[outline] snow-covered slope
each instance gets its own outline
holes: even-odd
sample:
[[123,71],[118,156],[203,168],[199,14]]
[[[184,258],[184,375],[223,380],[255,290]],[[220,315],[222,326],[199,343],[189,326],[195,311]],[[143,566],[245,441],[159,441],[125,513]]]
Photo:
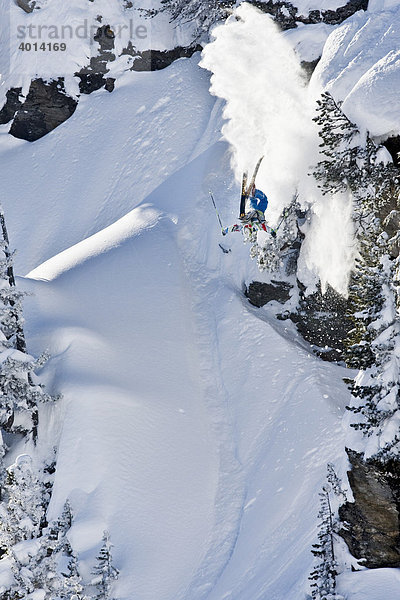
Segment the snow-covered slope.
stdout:
[[218,231],[206,197],[205,175],[221,190],[227,165],[226,145],[216,144],[170,178],[123,220],[40,266],[29,277],[50,280],[29,285],[36,295],[29,301],[29,330],[40,333],[37,344],[46,341],[53,355],[51,364],[64,397],[63,410],[50,418],[63,420],[52,514],[56,515],[68,494],[77,515],[70,536],[82,560],[91,561],[104,527],[110,529],[116,562],[123,574],[116,588],[117,597],[163,598],[262,598],[297,598],[304,593],[311,557],[309,550],[314,534],[319,489],[327,461],[338,455],[343,444],[339,418],[348,397],[340,378],[340,369],[319,363],[291,329],[272,327],[268,314],[249,308],[241,293],[242,279],[248,271],[247,250],[238,238],[228,257],[216,246]]
[[26,272],[62,250],[109,225],[142,201],[146,196],[195,152],[198,141],[207,127],[214,100],[204,94],[199,99],[199,88],[207,89],[208,81],[206,73],[196,65],[196,61],[179,61],[166,70],[154,73],[132,73],[120,81],[113,95],[100,91],[82,99],[73,118],[33,145],[8,136],[8,124],[0,128],[0,152],[5,178],[3,184],[3,199],[10,230],[19,231],[24,243],[18,243],[17,265],[19,272]]

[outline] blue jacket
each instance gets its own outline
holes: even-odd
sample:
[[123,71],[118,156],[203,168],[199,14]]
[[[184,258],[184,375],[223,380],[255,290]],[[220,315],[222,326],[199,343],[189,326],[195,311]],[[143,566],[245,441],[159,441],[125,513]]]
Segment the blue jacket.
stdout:
[[250,201],[251,207],[255,210],[260,211],[264,213],[267,208],[268,204],[268,199],[266,195],[260,190],[256,189],[254,195],[255,196],[250,196]]

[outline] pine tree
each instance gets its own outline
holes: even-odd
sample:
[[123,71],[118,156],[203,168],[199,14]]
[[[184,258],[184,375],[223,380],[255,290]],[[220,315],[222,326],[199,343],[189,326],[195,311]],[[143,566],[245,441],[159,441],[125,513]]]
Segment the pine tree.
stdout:
[[67,500],[64,505],[62,513],[60,517],[48,525],[46,533],[47,545],[47,554],[56,553],[62,551],[66,548],[70,548],[70,546],[66,535],[72,524],[73,519],[71,506],[68,500]]
[[315,178],[319,183],[324,194],[344,191],[358,187],[361,173],[357,163],[363,153],[359,145],[360,135],[358,128],[348,119],[330,93],[325,91],[317,102],[317,116],[313,119],[319,127],[320,144],[321,152],[324,158],[318,164],[313,174]]
[[348,313],[354,327],[349,331],[346,343],[347,348],[346,355],[346,363],[349,368],[358,369],[367,369],[374,364],[376,357],[371,345],[379,332],[376,327],[384,304],[384,300],[382,287],[383,283],[383,267],[380,260],[382,252],[371,241],[371,237],[360,239],[359,248],[359,256],[356,262],[356,267],[351,277],[349,288]]
[[[319,127],[320,144],[322,159],[314,170],[313,174],[324,194],[350,191],[356,201],[355,214],[355,220],[360,222],[361,230],[369,230],[371,220],[383,215],[378,213],[386,208],[391,203],[399,183],[399,172],[392,162],[383,163],[380,159],[380,152],[383,147],[378,145],[370,138],[369,134],[362,135],[357,126],[351,122],[342,110],[340,102],[336,102],[329,92],[324,92],[318,102],[317,116],[313,119]],[[365,223],[364,219],[370,222]]]
[[229,9],[235,5],[235,0],[229,0],[161,0],[161,11],[165,11],[169,13],[171,22],[182,23],[194,23],[196,28],[195,33],[196,37],[199,38],[210,30],[211,26],[228,15]]
[[0,204],[0,227],[2,235],[2,239],[0,245],[4,255],[3,260],[0,260],[0,301],[2,305],[0,311],[0,324],[1,330],[11,346],[22,352],[26,352],[26,345],[23,327],[24,322],[22,312],[22,298],[26,295],[16,288],[13,263],[14,253],[11,252],[10,247],[8,233],[5,220],[4,212]]
[[[349,294],[349,307],[352,312],[353,328],[349,333],[347,341],[347,366],[360,369],[356,379],[346,380],[352,393],[353,402],[346,408],[361,418],[350,424],[353,428],[362,432],[368,437],[375,436],[375,445],[374,452],[379,452],[381,448],[391,446],[393,455],[398,453],[391,431],[391,419],[399,411],[399,367],[398,348],[400,341],[399,291],[396,272],[398,260],[394,260],[388,253],[388,236],[384,229],[385,223],[380,217],[374,217],[374,223],[360,240],[360,256],[351,279]],[[382,204],[374,209],[377,215],[382,209]],[[374,446],[370,445],[370,453]]]
[[14,433],[31,434],[36,442],[38,425],[38,404],[54,401],[59,397],[47,394],[38,382],[34,372],[43,366],[47,359],[46,354],[35,361],[32,357],[16,350],[12,351],[4,350],[0,355],[0,426],[5,432]]
[[[45,600],[88,600],[84,593],[84,586],[78,568],[78,562],[68,539],[67,535],[72,523],[72,512],[68,500],[65,504],[62,515],[47,526],[44,516],[48,505],[48,496],[45,484],[41,488],[42,496],[40,501],[40,493],[31,499],[38,504],[41,502],[40,515],[36,516],[36,529],[29,527],[29,535],[24,531],[17,530],[14,536],[6,540],[9,545],[7,549],[7,556],[10,562],[14,582],[6,592],[4,598],[10,600],[18,600],[25,597],[34,592],[39,592]],[[26,499],[19,506],[20,525],[28,519],[33,522],[31,515],[27,515]],[[24,541],[28,544],[34,542],[34,546],[27,546],[26,552],[21,552],[21,545]],[[17,558],[14,541],[18,543],[19,553],[23,558]],[[24,460],[25,472],[30,462]],[[3,529],[10,523],[2,523]],[[24,486],[29,482],[25,476]],[[18,499],[22,494],[13,494]],[[16,477],[15,482],[19,481],[21,477]],[[39,520],[43,526],[38,526]],[[31,512],[35,511],[31,506]]]
[[112,600],[110,595],[112,582],[118,578],[119,572],[112,564],[112,556],[111,551],[112,545],[109,538],[109,534],[106,530],[103,535],[103,544],[98,555],[96,564],[93,570],[95,577],[91,583],[96,587],[97,592],[94,597],[94,600]]
[[376,440],[375,452],[379,452],[384,447],[391,445],[392,455],[398,455],[400,450],[396,439],[391,432],[391,420],[395,413],[399,414],[400,382],[400,357],[399,353],[400,335],[400,322],[396,294],[393,283],[393,262],[385,257],[382,261],[381,279],[382,309],[375,321],[370,322],[369,331],[373,332],[370,347],[374,362],[364,366],[350,386],[355,403],[347,408],[354,413],[359,415],[363,418],[351,424],[352,427],[363,432],[367,436],[375,436]]
[[332,513],[328,489],[323,487],[323,491],[320,495],[320,510],[318,514],[319,522],[318,543],[313,545],[312,554],[319,559],[319,562],[310,575],[312,594],[313,600],[330,600],[335,598],[337,567],[335,559],[334,544],[333,514]]
[[327,463],[327,481],[331,489],[336,497],[339,501],[344,502],[347,500],[346,490],[343,488],[341,479],[338,476],[332,463]]
[[318,527],[318,543],[313,544],[312,554],[319,560],[309,577],[313,600],[343,600],[343,597],[336,592],[336,580],[338,573],[338,566],[335,555],[335,540],[337,517],[337,509],[340,503],[346,500],[346,494],[342,487],[342,483],[335,471],[333,464],[328,463],[327,468],[327,484],[323,487],[322,491],[319,495],[320,499],[320,509],[318,515],[319,522]]
[[4,488],[4,499],[0,506],[0,553],[3,554],[10,551],[18,542],[35,538],[39,536],[42,528],[49,498],[46,492],[43,481],[38,472],[34,470],[31,457],[25,454],[19,456],[14,464],[7,469],[7,478]]
[[85,600],[84,588],[78,566],[78,562],[75,555],[72,553],[72,549],[70,549],[70,557],[67,566],[66,572],[62,572],[61,588],[59,592],[59,596],[61,600]]
[[31,435],[36,442],[38,425],[38,404],[58,399],[44,392],[43,388],[38,382],[35,371],[42,367],[47,360],[47,356],[43,355],[36,360],[26,353],[26,345],[23,327],[22,300],[24,293],[17,291],[13,267],[13,254],[9,247],[9,240],[5,222],[4,213],[0,205],[0,229],[2,236],[0,247],[3,251],[4,256],[0,263],[0,430],[7,433],[21,433],[25,435]]
[[381,162],[382,147],[374,143],[367,133],[363,139],[358,129],[345,115],[340,106],[329,93],[325,93],[319,102],[317,122],[320,128],[321,146],[323,158],[313,173],[324,193],[350,192],[354,205],[354,216],[359,247],[359,255],[350,281],[349,292],[349,317],[353,325],[345,341],[346,349],[346,365],[361,370],[355,379],[346,379],[352,394],[352,402],[348,409],[360,417],[351,426],[367,435],[376,437],[375,451],[379,452],[382,446],[395,452],[390,435],[392,418],[398,410],[399,384],[398,346],[400,342],[398,285],[395,276],[397,261],[393,260],[400,249],[398,230],[392,223],[400,222],[398,202],[400,190],[400,180],[398,171],[392,162]]
[[296,272],[297,264],[297,260],[303,237],[298,224],[299,220],[304,219],[304,213],[301,211],[296,194],[289,205],[284,211],[278,223],[279,227],[276,237],[269,235],[263,245],[259,245],[257,233],[251,234],[248,239],[244,237],[244,241],[252,243],[250,254],[251,258],[256,259],[260,272],[266,270],[271,273],[283,270],[287,276]]
[[3,439],[3,436],[0,430],[0,504],[3,499],[3,491],[5,483],[7,476],[4,460],[7,451],[7,447]]

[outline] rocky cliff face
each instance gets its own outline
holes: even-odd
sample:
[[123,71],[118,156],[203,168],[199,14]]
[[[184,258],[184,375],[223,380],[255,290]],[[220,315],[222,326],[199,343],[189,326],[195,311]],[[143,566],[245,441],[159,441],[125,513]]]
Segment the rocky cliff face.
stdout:
[[270,0],[264,2],[261,0],[251,2],[264,12],[270,14],[281,28],[285,30],[297,27],[297,23],[309,24],[324,23],[334,25],[340,24],[359,10],[367,10],[368,6],[368,0],[351,0],[335,10],[315,10],[309,11],[308,15],[304,15],[298,14],[298,10],[295,3],[284,0],[280,1]]
[[[64,84],[64,78],[60,78],[46,82],[42,79],[32,80],[28,95],[24,98],[22,94],[22,88],[11,88],[6,95],[6,101],[0,112],[0,124],[6,124],[13,120],[9,133],[15,137],[32,142],[37,140],[45,135],[72,116],[76,108],[78,100],[66,94]],[[89,64],[75,74],[79,81],[79,90],[81,94],[89,94],[102,88],[110,92],[114,91],[115,79],[108,76],[110,63],[116,60],[114,39],[114,33],[108,24],[99,27],[93,39],[99,44],[97,54],[91,58]],[[152,71],[164,69],[177,59],[190,57],[197,51],[202,51],[202,46],[194,44],[188,47],[177,47],[170,50],[150,50],[139,52],[132,45],[124,50],[122,54],[129,54],[134,58],[131,70],[136,71]]]
[[7,101],[1,112],[6,123],[14,117],[9,133],[15,137],[33,142],[42,137],[69,118],[74,112],[78,102],[65,93],[64,82],[63,78],[46,82],[39,78],[32,81],[29,91],[23,103],[21,101],[19,95],[21,90],[17,88],[10,91],[7,96]]
[[352,555],[361,561],[363,565],[369,568],[400,567],[400,536],[399,527],[400,491],[400,463],[392,460],[388,463],[384,464],[374,459],[364,460],[363,455],[351,450],[346,450],[352,467],[348,475],[355,502],[344,504],[339,510],[339,515],[344,526],[339,533],[347,544]]
[[114,45],[115,35],[108,23],[98,28],[94,38],[99,47],[96,55],[90,59],[89,64],[74,75],[79,78],[79,91],[84,94],[89,94],[103,87],[108,91],[112,92],[114,88],[115,79],[105,75],[109,72],[108,63],[115,61]]
[[[347,300],[330,288],[323,294],[319,291],[310,295],[306,296],[302,285],[298,282],[300,293],[300,299],[298,311],[287,314],[277,314],[278,318],[290,318],[295,324],[301,336],[312,345],[316,354],[324,360],[338,362],[344,361],[345,348],[344,341],[353,325],[347,315]],[[261,307],[273,301],[283,304],[289,300],[292,286],[286,282],[280,281],[274,281],[267,283],[254,281],[245,289],[245,295],[254,306]]]
[[273,301],[283,304],[289,300],[292,287],[289,283],[282,281],[276,281],[272,280],[271,283],[267,283],[255,281],[251,282],[249,286],[245,290],[245,294],[251,304],[259,308]]

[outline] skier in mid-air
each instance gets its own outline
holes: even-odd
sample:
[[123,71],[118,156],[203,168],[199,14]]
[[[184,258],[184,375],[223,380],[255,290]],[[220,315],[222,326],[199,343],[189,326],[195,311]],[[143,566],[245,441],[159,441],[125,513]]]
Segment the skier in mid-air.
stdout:
[[270,234],[274,237],[276,236],[276,232],[265,223],[265,214],[268,204],[268,198],[262,191],[256,188],[255,184],[252,184],[252,188],[248,197],[252,211],[242,214],[238,219],[242,222],[239,224],[235,224],[222,230],[222,235],[226,235],[227,233],[245,230],[262,230]]
[[253,184],[249,197],[250,205],[253,210],[238,219],[244,222],[252,222],[257,220],[260,222],[265,222],[265,212],[267,208],[268,204],[268,199],[266,195]]

